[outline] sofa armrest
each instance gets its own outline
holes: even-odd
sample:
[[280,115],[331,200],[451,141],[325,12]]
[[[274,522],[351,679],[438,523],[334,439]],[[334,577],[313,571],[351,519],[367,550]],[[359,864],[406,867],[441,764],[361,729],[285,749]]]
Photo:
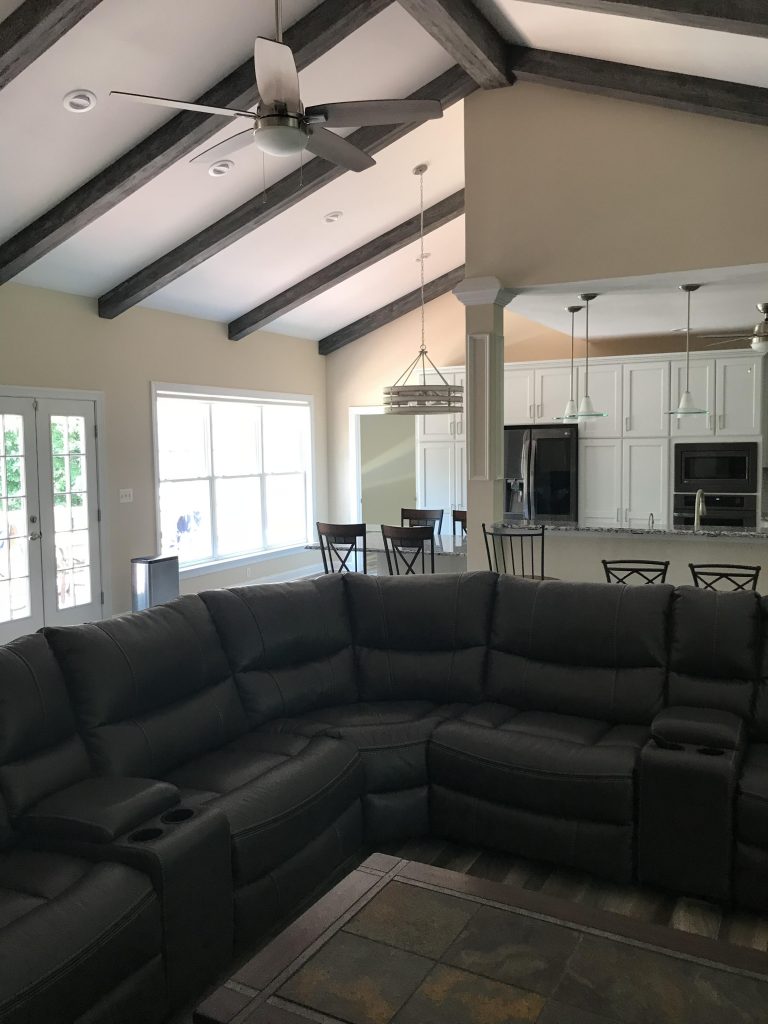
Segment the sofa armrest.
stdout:
[[746,742],[746,731],[743,719],[736,714],[712,709],[685,707],[671,707],[660,712],[653,721],[651,727],[651,735],[657,746],[664,748],[675,748],[681,745],[691,745],[714,750],[742,750]]
[[86,779],[47,797],[25,812],[19,823],[24,834],[31,837],[77,843],[110,843],[149,819],[179,804],[179,793],[176,787],[168,783],[138,778],[114,777],[99,777]]

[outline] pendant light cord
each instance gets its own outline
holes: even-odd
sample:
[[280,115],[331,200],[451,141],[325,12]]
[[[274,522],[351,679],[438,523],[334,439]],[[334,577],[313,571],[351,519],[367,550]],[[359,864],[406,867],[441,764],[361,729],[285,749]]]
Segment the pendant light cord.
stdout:
[[276,33],[276,41],[281,44],[283,40],[282,25],[282,0],[275,0],[275,11]]
[[686,341],[686,380],[685,391],[689,393],[689,373],[690,351],[690,336],[691,314],[691,296],[692,292],[688,289],[687,294],[687,318]]
[[590,299],[587,299],[585,304],[586,306],[586,324],[585,328],[586,332],[585,345],[585,397],[589,397],[589,321]]
[[574,392],[573,388],[574,378],[574,355],[575,333],[575,311],[571,313],[571,354],[570,377],[570,401],[574,402]]
[[419,224],[420,246],[420,306],[421,328],[421,343],[420,350],[422,365],[423,383],[426,383],[426,372],[425,357],[427,352],[425,338],[425,283],[424,260],[424,190],[423,185],[424,173],[422,170],[419,174],[420,216]]

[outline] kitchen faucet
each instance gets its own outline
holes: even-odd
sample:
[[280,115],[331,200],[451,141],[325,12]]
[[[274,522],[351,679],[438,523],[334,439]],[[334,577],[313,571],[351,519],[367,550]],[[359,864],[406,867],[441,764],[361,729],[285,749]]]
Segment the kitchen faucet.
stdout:
[[707,512],[704,493],[703,489],[698,489],[695,496],[694,515],[694,524],[693,528],[695,532],[699,530],[701,526],[701,516]]

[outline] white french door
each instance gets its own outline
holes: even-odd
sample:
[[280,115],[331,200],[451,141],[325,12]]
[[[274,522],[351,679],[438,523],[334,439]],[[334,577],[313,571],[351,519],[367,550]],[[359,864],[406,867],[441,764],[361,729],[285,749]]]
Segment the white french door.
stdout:
[[95,408],[94,401],[0,396],[0,623],[0,643],[33,631],[44,625],[65,625],[102,618],[101,559],[99,538],[98,485],[95,434]]

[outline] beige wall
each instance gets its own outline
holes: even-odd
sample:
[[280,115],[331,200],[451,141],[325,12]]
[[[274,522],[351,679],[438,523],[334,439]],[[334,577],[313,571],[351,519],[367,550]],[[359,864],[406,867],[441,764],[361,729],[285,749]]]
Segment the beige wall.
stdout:
[[[150,383],[154,381],[313,395],[317,502],[317,517],[325,517],[327,505],[325,359],[317,354],[317,343],[261,332],[240,343],[228,342],[225,327],[216,323],[138,308],[112,321],[99,319],[92,300],[16,285],[5,285],[0,291],[0,385],[96,390],[104,393],[106,465],[102,510],[107,522],[114,613],[130,608],[130,557],[154,552],[156,543]],[[249,567],[185,579],[182,590],[189,592],[274,575],[317,560],[313,553],[302,554],[256,563]],[[133,488],[133,504],[118,504],[118,489]]]
[[409,417],[378,415],[365,415],[360,417],[360,468],[362,507],[361,511],[363,522],[399,524],[401,508],[416,506],[416,479],[415,434],[413,420]]
[[512,88],[477,92],[465,100],[467,277],[494,275],[507,287],[748,264],[764,262],[768,217],[766,183],[768,133],[763,127],[520,82]]

